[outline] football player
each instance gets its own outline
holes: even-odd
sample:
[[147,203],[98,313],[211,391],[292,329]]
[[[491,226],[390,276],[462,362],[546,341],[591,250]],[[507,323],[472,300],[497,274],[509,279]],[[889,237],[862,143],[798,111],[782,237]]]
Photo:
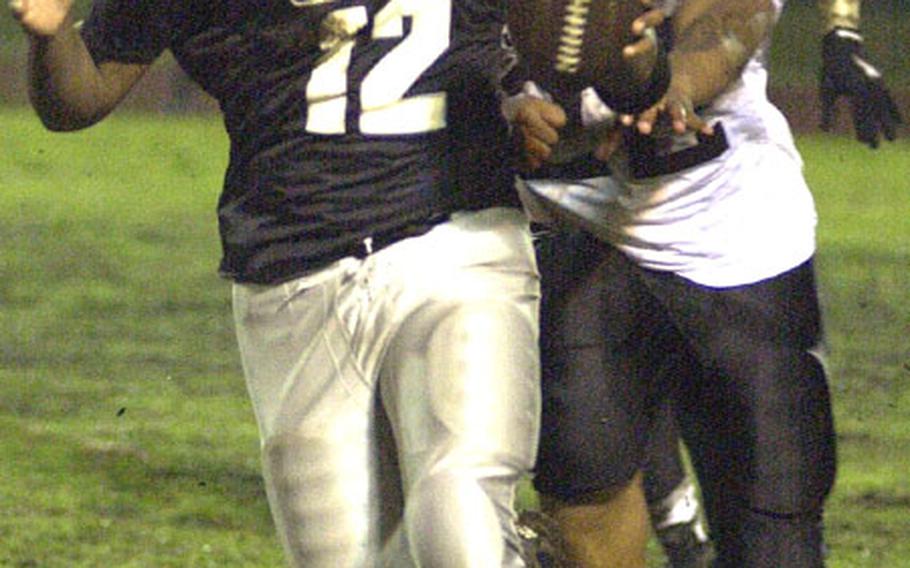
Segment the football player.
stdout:
[[[538,258],[543,278],[542,332],[544,412],[541,449],[535,481],[544,509],[557,519],[574,558],[583,566],[643,566],[647,521],[640,485],[645,443],[664,398],[671,398],[703,490],[707,515],[716,542],[718,567],[821,566],[821,516],[835,473],[834,431],[827,382],[821,358],[821,324],[813,271],[815,210],[785,118],[767,99],[767,51],[771,28],[784,3],[779,0],[683,0],[662,4],[672,16],[671,87],[663,102],[632,120],[629,127],[596,152],[603,158],[618,146],[610,162],[610,177],[593,161],[540,169],[526,182],[535,208],[565,226],[540,243]],[[528,100],[516,115],[533,164],[547,163],[567,113],[549,102]],[[583,99],[582,117],[606,117],[592,96]]]
[[[822,115],[821,128],[829,131],[834,125],[837,98],[848,98],[856,139],[872,148],[877,148],[881,139],[893,141],[903,120],[878,68],[869,62],[864,53],[860,24],[861,0],[819,0],[818,6],[823,22],[822,59],[819,88]],[[655,427],[646,454],[643,481],[645,495],[654,529],[673,567],[706,565],[711,552],[699,514],[693,481],[687,477],[672,435],[677,429],[670,419],[660,417]]]
[[[880,137],[893,141],[902,119],[877,69],[866,60],[862,52],[862,37],[859,32],[860,0],[820,0],[818,4],[825,25],[824,32],[820,89],[823,117],[822,127],[829,130],[833,123],[836,99],[841,96],[848,96],[858,139],[876,148]],[[645,455],[643,486],[653,528],[673,567],[708,566],[712,553],[700,515],[694,482],[687,475],[677,450],[676,425],[662,411],[653,427]]]
[[821,109],[821,127],[825,130],[830,130],[834,124],[837,99],[842,96],[848,98],[856,139],[872,148],[877,148],[882,138],[892,141],[896,138],[898,126],[904,121],[885,84],[879,69],[869,62],[863,51],[863,37],[860,32],[860,0],[819,0],[818,5],[825,23],[825,34],[822,41],[822,62],[819,86]]
[[[873,148],[877,147],[881,138],[894,140],[902,118],[884,82],[880,71],[867,60],[863,52],[863,39],[860,33],[860,0],[820,0],[818,4],[824,27],[820,88],[822,116],[822,128],[828,130],[833,126],[837,97],[848,98],[857,139]],[[671,418],[659,415],[647,447],[643,478],[645,496],[653,527],[673,567],[708,566],[712,553],[699,511],[699,504],[693,480],[689,478],[680,459],[674,434],[677,430]]]
[[[516,484],[534,463],[539,420],[538,277],[528,224],[514,191],[506,129],[496,96],[504,55],[501,38],[504,16],[500,1],[298,0],[96,1],[83,25],[74,24],[70,0],[15,0],[10,6],[30,40],[28,82],[32,104],[46,127],[61,132],[89,127],[112,112],[164,50],[169,50],[189,76],[218,101],[232,149],[217,213],[224,252],[219,271],[233,282],[233,308],[244,374],[260,431],[265,487],[279,535],[291,565],[309,568],[393,566],[467,567],[522,566],[512,504]],[[477,146],[484,149],[467,160],[462,153]]]

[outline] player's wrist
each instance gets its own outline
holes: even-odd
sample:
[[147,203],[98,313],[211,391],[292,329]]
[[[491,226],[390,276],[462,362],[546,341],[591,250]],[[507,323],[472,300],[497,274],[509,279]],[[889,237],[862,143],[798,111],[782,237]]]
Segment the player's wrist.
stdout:
[[656,45],[656,57],[650,69],[650,73],[635,96],[630,96],[623,100],[613,101],[607,101],[612,109],[621,114],[637,114],[657,104],[668,91],[672,80],[672,72],[668,52],[658,41]]
[[708,60],[715,64],[706,65],[700,60],[693,61],[684,56],[671,58],[672,74],[665,99],[673,99],[679,101],[687,100],[692,108],[697,108],[705,106],[715,98],[727,87],[729,82],[727,74],[720,71],[723,63],[718,63],[716,59]]

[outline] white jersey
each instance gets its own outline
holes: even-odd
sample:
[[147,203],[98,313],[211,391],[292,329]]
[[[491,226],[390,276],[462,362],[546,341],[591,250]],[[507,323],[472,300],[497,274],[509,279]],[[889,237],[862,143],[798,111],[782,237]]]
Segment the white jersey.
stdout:
[[[584,226],[615,245],[646,268],[672,272],[703,285],[720,288],[742,285],[773,277],[804,262],[814,253],[816,214],[813,200],[802,173],[802,162],[785,117],[766,97],[768,40],[750,59],[740,78],[701,114],[709,123],[722,125],[729,147],[717,157],[674,173],[634,179],[629,161],[621,152],[611,162],[612,176],[576,180],[535,180],[526,182],[531,192],[570,211]],[[673,138],[673,151],[695,144],[695,136]],[[582,97],[583,104],[598,104],[589,97]],[[774,0],[779,15],[784,1]],[[588,110],[582,117],[599,114]]]

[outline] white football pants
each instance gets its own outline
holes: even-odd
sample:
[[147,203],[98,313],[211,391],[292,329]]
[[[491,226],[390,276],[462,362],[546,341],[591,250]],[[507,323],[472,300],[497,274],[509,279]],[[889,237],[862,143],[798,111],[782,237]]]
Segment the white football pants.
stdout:
[[261,434],[264,476],[269,501],[282,543],[294,566],[310,568],[382,567],[483,568],[523,566],[513,524],[515,484],[535,463],[539,422],[538,276],[526,218],[519,209],[497,208],[457,215],[423,235],[398,242],[362,259],[345,258],[325,269],[277,286],[234,285],[234,312],[244,372]]

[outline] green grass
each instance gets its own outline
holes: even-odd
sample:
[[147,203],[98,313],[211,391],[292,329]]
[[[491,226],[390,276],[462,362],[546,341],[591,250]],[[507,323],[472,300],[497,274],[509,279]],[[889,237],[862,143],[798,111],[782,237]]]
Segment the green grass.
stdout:
[[230,317],[229,286],[215,275],[219,251],[214,210],[228,148],[221,127],[214,120],[119,116],[87,133],[47,134],[29,113],[4,111],[0,164],[0,473],[0,566],[278,566],[281,561],[259,479],[258,440],[238,364]]
[[910,209],[910,147],[906,142],[871,151],[849,140],[826,137],[802,138],[801,148],[806,158],[807,175],[817,194],[821,216],[819,270],[831,348],[832,386],[839,432],[841,471],[828,513],[829,538],[834,551],[833,566],[910,566],[910,418],[910,218],[907,214]]
[[[217,119],[119,115],[83,134],[49,134],[26,111],[0,111],[0,358],[0,567],[269,567],[283,564],[259,480],[257,432],[240,371],[230,318],[229,285],[215,275],[219,251],[214,211],[227,153],[225,136]],[[831,347],[830,361],[840,441],[841,469],[828,517],[832,567],[910,566],[910,342],[910,270],[910,160],[906,141],[871,151],[846,138],[811,136],[800,138],[808,178],[816,194],[821,215],[819,273]],[[523,501],[534,500],[525,487]]]

